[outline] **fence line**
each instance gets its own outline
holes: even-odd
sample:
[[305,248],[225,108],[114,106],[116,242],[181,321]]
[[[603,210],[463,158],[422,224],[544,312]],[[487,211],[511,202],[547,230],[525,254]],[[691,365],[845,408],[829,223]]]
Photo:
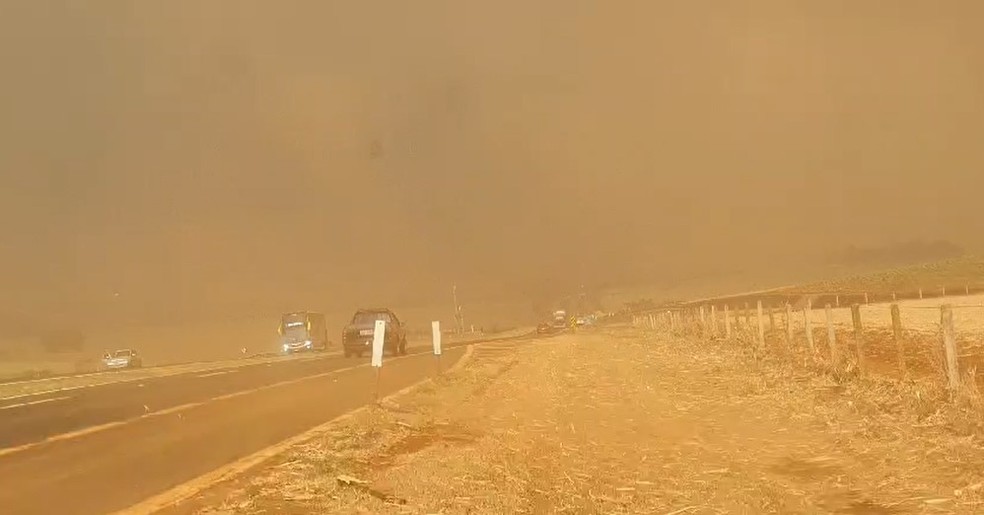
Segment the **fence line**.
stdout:
[[[825,365],[835,372],[851,372],[862,376],[872,374],[885,375],[904,380],[917,376],[940,377],[948,389],[954,392],[967,385],[962,373],[969,373],[971,382],[977,387],[976,368],[984,364],[984,306],[943,304],[938,306],[902,306],[898,302],[885,306],[866,306],[856,302],[840,309],[829,303],[824,305],[819,337],[824,345],[819,347],[813,304],[809,299],[798,314],[791,303],[784,303],[777,312],[776,305],[757,300],[753,308],[744,302],[735,310],[730,303],[708,303],[693,307],[665,309],[643,316],[637,315],[633,321],[636,326],[654,330],[665,330],[711,340],[744,341],[760,350],[779,345],[776,349],[783,355],[800,353],[809,361]],[[939,313],[931,325],[924,315],[930,308]],[[972,316],[955,321],[954,312]],[[850,318],[841,316],[849,312]]]

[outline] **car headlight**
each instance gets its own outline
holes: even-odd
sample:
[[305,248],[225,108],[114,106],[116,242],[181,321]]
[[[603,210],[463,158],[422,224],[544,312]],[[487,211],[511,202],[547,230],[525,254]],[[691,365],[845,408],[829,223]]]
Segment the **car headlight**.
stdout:
[[289,345],[285,343],[284,345],[283,343],[283,351],[285,351],[285,352],[289,350]]
[[305,342],[305,347],[310,348],[312,345],[312,341],[308,340],[306,341]]

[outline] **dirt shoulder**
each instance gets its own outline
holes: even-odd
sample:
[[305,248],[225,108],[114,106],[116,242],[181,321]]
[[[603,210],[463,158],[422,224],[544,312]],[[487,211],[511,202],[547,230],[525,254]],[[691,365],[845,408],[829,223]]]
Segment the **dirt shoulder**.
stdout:
[[167,513],[832,513],[972,513],[984,510],[984,452],[977,432],[952,424],[940,410],[919,409],[919,390],[896,390],[890,383],[835,383],[826,377],[765,360],[755,361],[728,343],[709,343],[619,328],[537,341],[480,346],[467,366],[378,409],[338,423],[329,433],[294,449],[246,475],[223,483]]

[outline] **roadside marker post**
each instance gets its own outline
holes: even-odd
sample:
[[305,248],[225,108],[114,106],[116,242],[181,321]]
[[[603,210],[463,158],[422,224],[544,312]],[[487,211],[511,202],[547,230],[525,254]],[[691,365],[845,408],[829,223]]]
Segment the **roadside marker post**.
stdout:
[[441,359],[442,350],[441,347],[442,343],[441,338],[440,321],[432,321],[432,330],[433,350],[435,357],[438,375],[442,374]]
[[371,366],[375,371],[376,378],[375,397],[377,403],[379,399],[379,391],[381,370],[383,363],[382,354],[383,356],[386,327],[386,322],[383,320],[377,320],[375,323],[372,346],[372,353]]

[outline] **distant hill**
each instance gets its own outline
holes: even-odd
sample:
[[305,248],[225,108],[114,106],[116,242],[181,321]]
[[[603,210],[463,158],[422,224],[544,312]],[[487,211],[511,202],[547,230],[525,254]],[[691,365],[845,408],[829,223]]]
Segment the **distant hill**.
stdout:
[[934,262],[956,258],[965,254],[965,249],[947,240],[925,241],[911,241],[882,246],[867,247],[851,246],[829,258],[828,265],[851,267],[885,267]]

